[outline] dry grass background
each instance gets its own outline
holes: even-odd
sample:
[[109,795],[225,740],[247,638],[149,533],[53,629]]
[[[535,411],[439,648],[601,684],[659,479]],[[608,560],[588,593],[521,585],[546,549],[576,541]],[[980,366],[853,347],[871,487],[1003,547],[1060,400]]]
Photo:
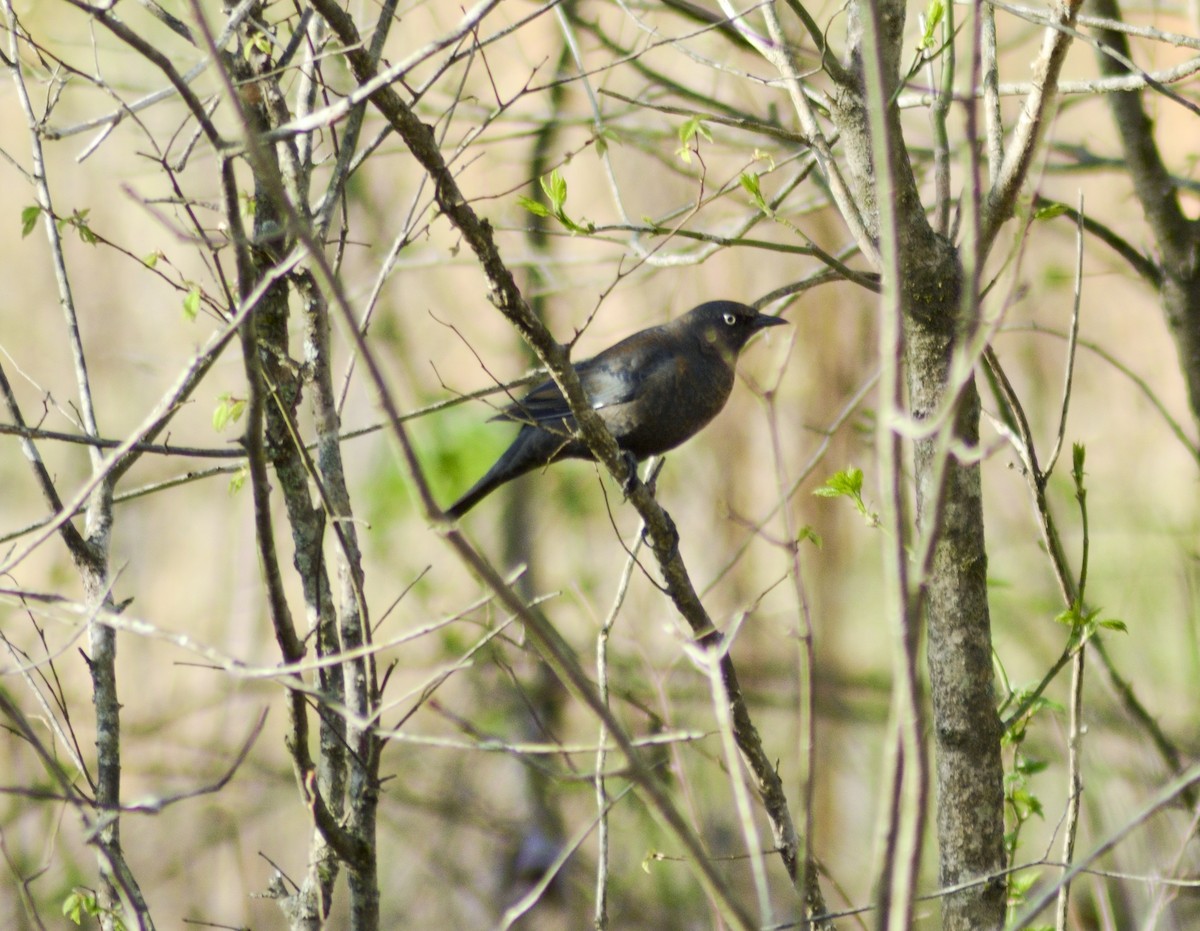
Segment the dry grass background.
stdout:
[[[777,385],[775,426],[789,479],[797,477],[875,363],[872,297],[848,284],[818,288],[785,307],[794,327],[750,348],[730,407],[704,434],[669,457],[658,495],[679,523],[686,560],[713,616],[724,623],[753,606],[733,649],[762,735],[793,794],[798,773],[796,608],[779,518],[766,519],[778,497],[766,404],[749,385]],[[123,634],[119,669],[128,801],[205,785],[225,770],[264,709],[267,727],[228,788],[124,823],[124,843],[161,928],[191,919],[264,929],[284,926],[274,904],[260,898],[275,864],[301,874],[309,829],[284,750],[282,691],[271,682],[229,674],[158,638]],[[1165,729],[1195,754],[1199,671],[1196,463],[1131,381],[1094,353],[1081,349],[1066,439],[1087,445],[1092,601],[1131,629],[1108,638],[1121,670]],[[816,638],[817,704],[815,850],[851,903],[868,902],[890,666],[878,571],[881,538],[847,504],[809,494],[834,470],[859,465],[875,496],[868,399],[836,434],[789,506],[823,541],[800,549]],[[87,208],[92,227],[132,257],[67,236],[67,254],[104,435],[120,438],[143,418],[214,323],[184,318],[180,297],[136,261],[156,250],[185,277],[211,285],[193,244],[175,235],[172,207],[145,203],[165,190],[141,129],[126,123],[82,163],[85,135],[47,144],[48,170],[60,213]],[[385,750],[380,866],[385,927],[488,927],[503,893],[502,861],[530,828],[523,763],[508,755],[398,739]],[[724,249],[700,265],[637,268],[600,300],[630,256],[624,237],[555,236],[545,257],[532,254],[516,195],[528,178],[529,131],[546,109],[544,95],[527,95],[460,158],[461,184],[497,227],[507,259],[544,268],[551,326],[564,340],[589,320],[579,356],[715,296],[752,300],[815,269],[814,261],[749,249]],[[112,544],[117,599],[134,598],[128,614],[262,668],[279,662],[264,610],[247,490],[231,494],[222,475],[120,505]],[[370,337],[405,410],[524,372],[519,341],[486,301],[483,278],[442,219],[405,250],[383,289]],[[346,444],[373,613],[381,642],[461,611],[484,593],[416,510],[392,444],[377,432]],[[552,620],[585,658],[615,592],[636,517],[589,464],[571,464],[525,480],[512,491],[529,499],[530,574]],[[993,452],[983,467],[996,652],[1015,683],[1036,681],[1065,643],[1056,592],[1015,457],[984,424]],[[2,171],[0,349],[28,420],[66,431],[75,388],[44,234],[21,235],[19,214],[33,192],[7,162]],[[1002,276],[988,308],[1008,307],[997,346],[1043,444],[1053,441],[1065,343],[1026,327],[1066,330],[1072,301],[1073,227],[1063,219],[1034,225],[1016,273]],[[712,731],[711,702],[702,677],[684,657],[670,603],[637,572],[612,637],[612,679],[621,717],[643,732],[651,709],[673,728]],[[1177,362],[1153,295],[1112,255],[1089,243],[1081,304],[1081,334],[1136,372],[1194,439]],[[613,927],[711,927],[696,887],[639,804],[628,797],[613,811]],[[1100,676],[1088,672],[1083,850],[1126,821],[1165,776],[1163,768]],[[0,833],[12,867],[0,885],[0,926],[27,928],[14,874],[40,873],[29,889],[52,926],[64,894],[95,875],[72,812],[10,794],[0,797]],[[504,640],[456,673],[403,726],[407,738],[520,737],[522,694],[534,673],[512,628]],[[421,180],[409,158],[389,139],[351,185],[351,235],[343,275],[351,300],[364,300]],[[616,130],[643,139],[609,147],[629,217],[654,216],[694,199],[696,181],[671,167],[680,118],[611,105]],[[477,402],[414,422],[413,431],[443,502],[471,482],[509,436]],[[508,98],[556,53],[559,33],[549,16],[487,50],[488,70],[475,66],[446,139],[452,147],[492,105],[491,81]],[[484,606],[436,633],[383,653],[380,667],[393,663],[385,725],[411,710],[418,690],[500,618]],[[671,751],[675,778],[696,822],[718,853],[742,850],[714,736]],[[8,598],[0,607],[0,630],[35,655],[51,653],[85,757],[91,751],[89,683],[78,627],[43,617],[48,647],[38,648],[29,613]],[[576,154],[565,166],[571,215],[610,223],[614,206],[592,147],[588,100],[574,85],[555,151]],[[1143,218],[1120,171],[1044,171],[1039,191],[1073,204],[1082,188],[1088,212],[1144,246]],[[1018,860],[1043,856],[1064,811],[1065,718],[1049,712],[1030,729],[1029,752],[1051,763],[1031,784],[1046,812],[1029,824]],[[1186,813],[1173,810],[1137,832],[1102,865],[1134,874],[1196,873]],[[242,391],[239,358],[228,352],[171,428],[171,443],[224,447],[236,430],[215,434],[210,419],[220,393]],[[1161,890],[1152,884],[1090,877],[1077,898],[1079,928],[1145,915]],[[782,92],[689,62],[668,48],[645,58],[704,91],[762,113],[770,100],[787,112]],[[63,4],[17,4],[24,26],[82,68],[93,63],[93,31]],[[533,927],[581,927],[589,922],[594,845],[586,840]],[[14,437],[0,437],[1,534],[46,513]],[[561,775],[554,794],[572,835],[595,817],[586,756],[538,758]],[[51,539],[4,581],[6,587],[80,595],[63,546]],[[108,81],[127,98],[161,86],[161,77],[96,29],[97,59]],[[1115,155],[1102,100],[1065,107],[1052,135]],[[713,127],[714,142],[701,144],[710,188],[746,170],[755,141]],[[458,9],[420,4],[407,12],[388,56],[395,60],[451,25]],[[28,132],[10,81],[0,92],[0,149],[28,166]],[[111,110],[112,101],[73,79],[50,121],[63,126]],[[1160,103],[1176,171],[1192,173],[1196,123]],[[89,473],[81,447],[39,444],[66,497]],[[503,501],[484,502],[464,523],[485,551],[501,561]],[[7,736],[0,767],[6,787],[42,784],[37,761]],[[1051,491],[1072,559],[1080,552],[1077,514],[1063,469]],[[131,489],[196,468],[176,458],[146,457],[122,485]],[[343,417],[346,430],[379,423],[378,405],[357,378]],[[215,161],[201,146],[186,173],[191,197],[215,199]],[[828,211],[796,220],[825,249],[840,249],[847,237]],[[739,193],[711,205],[691,225],[717,231],[748,208]],[[557,736],[570,743],[594,739],[594,721],[570,707]],[[156,138],[177,128],[181,112],[174,102],[138,118]],[[190,64],[192,55],[132,6],[122,13]],[[445,111],[462,72],[456,68],[424,102],[427,116]],[[1,685],[37,714],[10,656],[0,663]],[[618,67],[595,81],[636,96],[643,82]],[[1158,926],[1185,928],[1196,910],[1177,903]],[[595,10],[626,42],[636,40],[614,10]],[[910,146],[928,132],[923,111],[907,116]],[[1028,56],[1029,30],[1014,32],[1010,63]],[[788,229],[763,223],[754,235],[795,243]],[[505,4],[487,23],[528,13],[529,4]],[[1089,52],[1075,48],[1070,68],[1092,75]],[[703,53],[727,55],[713,38],[693,43]],[[1048,694],[1065,702],[1066,676]],[[763,72],[748,56],[733,66]]]

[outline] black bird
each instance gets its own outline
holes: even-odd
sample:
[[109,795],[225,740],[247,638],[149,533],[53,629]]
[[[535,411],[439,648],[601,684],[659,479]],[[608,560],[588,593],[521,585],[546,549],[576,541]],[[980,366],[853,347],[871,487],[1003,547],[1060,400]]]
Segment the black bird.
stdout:
[[[574,367],[586,396],[624,452],[639,460],[669,451],[693,436],[723,409],[734,385],[736,360],[743,347],[760,329],[788,322],[778,317],[764,315],[742,303],[713,300],[666,324],[642,330]],[[561,459],[593,459],[585,443],[575,435],[575,421],[558,386],[546,380],[492,419],[522,423],[518,436],[486,474],[445,513],[455,520],[501,485],[525,473]]]

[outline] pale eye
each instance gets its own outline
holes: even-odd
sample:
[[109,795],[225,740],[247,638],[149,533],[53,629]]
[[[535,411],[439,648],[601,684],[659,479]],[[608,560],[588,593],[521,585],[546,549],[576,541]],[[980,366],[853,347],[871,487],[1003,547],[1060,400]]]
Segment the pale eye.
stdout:
[[731,313],[727,313],[723,315],[723,319],[726,324],[730,326],[734,325],[736,321],[736,315]]

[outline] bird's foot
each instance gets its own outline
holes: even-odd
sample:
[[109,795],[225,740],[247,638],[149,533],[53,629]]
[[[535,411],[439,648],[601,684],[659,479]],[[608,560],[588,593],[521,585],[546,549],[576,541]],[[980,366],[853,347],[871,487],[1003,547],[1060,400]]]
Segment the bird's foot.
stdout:
[[627,470],[626,478],[622,484],[622,491],[626,499],[628,499],[636,485],[640,480],[638,474],[638,462],[636,457],[630,452],[626,450],[622,450],[621,455]]

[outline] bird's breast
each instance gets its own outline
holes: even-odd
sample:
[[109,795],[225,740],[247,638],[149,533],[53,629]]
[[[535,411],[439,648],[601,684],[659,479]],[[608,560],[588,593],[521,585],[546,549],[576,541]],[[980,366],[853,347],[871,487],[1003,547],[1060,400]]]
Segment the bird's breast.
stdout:
[[723,408],[731,392],[734,378],[733,370],[722,359],[694,354],[681,354],[662,365],[644,379],[631,401],[605,408],[600,412],[621,447],[641,459],[671,450],[689,439],[710,422]]

